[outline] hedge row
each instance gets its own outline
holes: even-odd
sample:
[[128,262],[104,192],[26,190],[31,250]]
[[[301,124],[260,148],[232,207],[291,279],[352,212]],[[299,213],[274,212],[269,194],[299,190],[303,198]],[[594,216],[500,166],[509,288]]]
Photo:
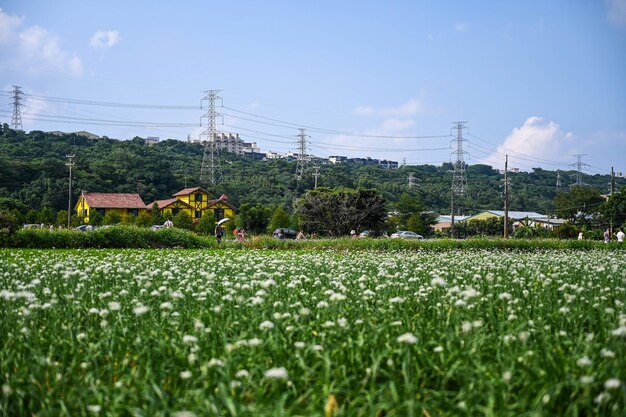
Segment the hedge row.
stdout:
[[613,242],[609,244],[588,240],[580,241],[576,240],[536,239],[531,240],[517,239],[506,240],[500,239],[473,238],[464,240],[434,239],[419,241],[396,239],[352,239],[348,238],[336,239],[302,240],[283,240],[262,236],[251,236],[244,242],[237,242],[227,238],[219,246],[214,237],[204,237],[185,230],[174,228],[156,231],[132,226],[117,226],[85,232],[70,230],[53,230],[21,229],[11,236],[5,231],[0,231],[0,247],[37,248],[203,248],[236,248],[290,250],[296,249],[313,250],[419,250],[440,251],[454,249],[506,249],[523,250],[546,249],[626,249],[626,245]]

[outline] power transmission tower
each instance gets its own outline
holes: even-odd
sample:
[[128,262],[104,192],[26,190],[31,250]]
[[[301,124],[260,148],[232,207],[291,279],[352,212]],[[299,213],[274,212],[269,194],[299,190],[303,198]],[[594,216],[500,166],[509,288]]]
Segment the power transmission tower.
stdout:
[[306,129],[300,128],[300,132],[298,135],[298,151],[296,171],[296,180],[300,181],[304,176],[308,160],[307,149],[307,137],[311,137],[305,133]]
[[315,165],[314,167],[313,165],[314,173],[313,172],[314,180],[314,189],[316,189],[317,188],[318,178],[320,175],[320,167],[319,165]]
[[557,171],[557,175],[556,186],[557,192],[560,192],[561,190],[561,178],[560,173],[561,172]]
[[463,129],[466,129],[466,121],[462,121],[453,123],[453,129],[456,129],[457,133],[456,139],[450,142],[456,141],[456,149],[451,154],[456,156],[456,160],[454,167],[451,189],[451,227],[450,231],[452,236],[454,236],[454,210],[455,196],[463,196],[467,190],[467,183],[465,167],[464,156],[467,152],[463,150],[463,142],[467,140],[463,138]]
[[415,182],[414,174],[415,173],[411,172],[408,177],[408,188],[410,191],[414,189],[416,185]]
[[220,161],[219,147],[216,138],[216,119],[221,118],[223,115],[216,111],[216,101],[220,100],[220,107],[223,106],[222,97],[218,96],[219,90],[207,90],[205,96],[201,101],[201,107],[203,107],[204,101],[208,102],[207,112],[201,116],[201,125],[203,125],[203,119],[207,119],[207,128],[201,133],[200,137],[201,141],[204,145],[204,150],[202,163],[200,173],[200,184],[205,186],[208,185],[215,186],[222,178],[222,173]]
[[589,165],[584,163],[583,164],[582,159],[586,154],[576,154],[577,160],[578,161],[574,164],[569,165],[574,168],[575,168],[576,172],[575,177],[575,183],[569,187],[579,186],[583,186],[585,185],[582,180],[583,171],[583,167],[587,166]]
[[21,114],[20,108],[23,107],[22,101],[23,97],[22,98],[23,93],[20,86],[14,86],[13,95],[12,100],[13,98],[13,109],[12,120],[11,122],[13,130],[19,131],[23,130]]
[[76,164],[72,161],[75,156],[74,154],[69,154],[65,156],[68,158],[68,162],[66,164],[69,168],[69,180],[68,203],[68,230],[71,226],[72,201],[72,167]]

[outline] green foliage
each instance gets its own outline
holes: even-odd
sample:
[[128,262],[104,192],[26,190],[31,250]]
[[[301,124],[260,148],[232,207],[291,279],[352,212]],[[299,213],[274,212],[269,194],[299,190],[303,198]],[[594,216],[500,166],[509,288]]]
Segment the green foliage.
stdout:
[[104,223],[104,219],[102,215],[98,211],[94,210],[91,210],[90,213],[89,220],[89,224],[96,226],[99,226],[103,224],[115,224],[119,222],[120,221],[113,223]]
[[[492,217],[484,220],[471,220],[455,223],[455,232],[457,237],[490,236],[503,236],[504,232],[504,217]],[[510,218],[508,227],[510,235],[513,231],[513,222]]]
[[214,235],[214,231],[216,226],[216,221],[212,210],[206,210],[196,226],[196,232],[201,235],[210,236]]
[[555,208],[555,212],[558,217],[568,220],[575,224],[582,224],[591,225],[593,215],[599,211],[600,206],[604,200],[600,195],[598,190],[588,187],[577,186],[572,188],[570,192],[566,192],[558,194],[554,200]]
[[535,227],[530,227],[524,226],[517,229],[512,236],[513,238],[520,239],[533,239],[540,238],[544,239],[552,237],[552,233],[547,228]]
[[577,226],[571,222],[567,222],[555,229],[553,233],[556,238],[563,239],[576,239],[581,229]]
[[[236,223],[237,227],[243,228],[250,234],[262,234],[266,232],[275,209],[271,206],[259,204],[255,205],[244,203],[239,208],[239,212]],[[281,219],[282,222],[285,219]]]
[[159,225],[164,223],[166,219],[162,216],[161,212],[158,207],[157,202],[153,203],[152,207],[150,211],[151,219],[151,225]]
[[619,192],[612,194],[606,202],[600,207],[600,211],[608,221],[612,221],[612,224],[617,227],[622,227],[626,225],[626,187]]
[[300,216],[303,228],[307,231],[330,236],[339,236],[349,234],[351,230],[362,230],[366,229],[379,230],[383,227],[387,213],[385,200],[376,189],[359,189],[355,190],[343,188],[334,189],[324,188],[319,188],[308,192],[296,202],[296,212]]
[[175,215],[172,220],[175,227],[182,229],[188,230],[192,230],[193,228],[193,223],[192,219],[186,212],[182,211],[181,211]]
[[126,214],[122,216],[121,223],[123,225],[128,225],[126,226],[133,225],[134,225],[136,221],[136,217],[132,215]]
[[153,225],[152,220],[152,216],[150,212],[146,211],[141,211],[138,215],[136,220],[135,223],[138,227],[149,227]]
[[20,224],[18,220],[14,214],[10,211],[3,208],[0,212],[0,230],[6,231],[11,236],[19,228]]
[[34,224],[37,223],[38,211],[34,209],[31,209],[27,212],[25,221],[30,224]]
[[68,224],[68,212],[65,210],[60,210],[59,212],[58,210],[56,222],[55,224],[57,227],[60,226],[66,227]]
[[289,215],[282,206],[278,206],[274,211],[272,215],[271,219],[267,228],[267,232],[271,234],[276,228],[288,228],[291,224],[291,220]]
[[19,200],[18,199],[10,198],[0,198],[0,210],[5,210],[10,211],[15,209],[25,213],[28,211],[28,207]]
[[41,209],[37,215],[37,223],[40,223],[46,225],[54,224],[54,223],[56,219],[56,212],[52,209],[48,207],[45,207]]
[[[122,219],[122,215],[121,217],[118,213],[111,211],[110,211],[105,214],[102,224],[107,225],[115,225],[121,223]],[[90,212],[90,223],[91,221],[91,217],[93,214],[93,212]]]

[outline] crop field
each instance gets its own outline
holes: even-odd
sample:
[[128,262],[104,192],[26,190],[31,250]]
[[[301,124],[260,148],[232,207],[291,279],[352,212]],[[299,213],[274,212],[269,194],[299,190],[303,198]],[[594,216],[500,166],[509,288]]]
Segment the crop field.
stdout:
[[621,250],[541,250],[351,251],[300,250],[284,251],[228,249],[224,250],[0,250],[0,416],[24,416],[270,416],[625,416],[626,406],[626,257]]

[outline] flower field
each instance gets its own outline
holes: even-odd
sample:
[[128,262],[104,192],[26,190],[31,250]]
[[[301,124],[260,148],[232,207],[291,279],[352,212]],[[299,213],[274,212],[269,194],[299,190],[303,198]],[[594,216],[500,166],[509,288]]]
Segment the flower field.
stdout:
[[624,416],[626,407],[626,258],[621,250],[546,250],[348,251],[272,251],[231,249],[213,250],[0,250],[0,416],[42,415],[237,416]]

